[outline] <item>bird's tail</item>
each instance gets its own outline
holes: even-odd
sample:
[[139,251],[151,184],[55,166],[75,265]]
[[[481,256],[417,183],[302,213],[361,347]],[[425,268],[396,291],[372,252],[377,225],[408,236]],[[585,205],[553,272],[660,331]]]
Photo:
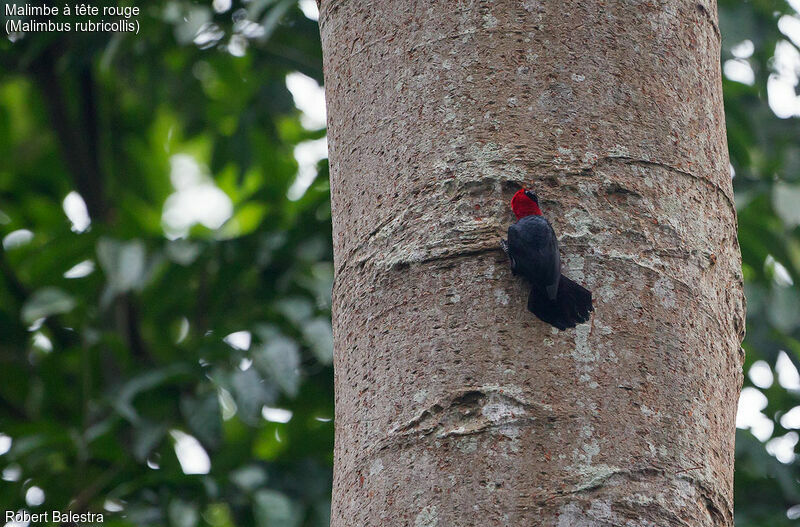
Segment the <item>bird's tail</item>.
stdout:
[[555,300],[550,300],[545,290],[534,285],[531,290],[528,301],[528,309],[543,321],[548,323],[561,330],[574,327],[578,324],[589,320],[589,314],[593,309],[591,292],[562,274],[560,278],[559,287]]

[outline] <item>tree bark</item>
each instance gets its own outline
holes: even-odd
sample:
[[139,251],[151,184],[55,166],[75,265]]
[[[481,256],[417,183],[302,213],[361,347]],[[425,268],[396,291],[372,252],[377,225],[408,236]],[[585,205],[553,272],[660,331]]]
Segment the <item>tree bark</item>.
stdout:
[[[741,269],[724,124],[719,61],[720,40],[714,0],[593,1],[563,0],[322,0],[320,18],[327,92],[336,278],[334,288],[336,432],[332,526],[405,525],[417,527],[554,525],[561,526],[733,526],[732,497],[735,412],[741,377],[744,318]],[[561,240],[564,273],[594,291],[595,309],[591,323],[560,333],[526,311],[528,284],[511,274],[499,244],[513,218],[507,202],[520,185],[533,188]]]

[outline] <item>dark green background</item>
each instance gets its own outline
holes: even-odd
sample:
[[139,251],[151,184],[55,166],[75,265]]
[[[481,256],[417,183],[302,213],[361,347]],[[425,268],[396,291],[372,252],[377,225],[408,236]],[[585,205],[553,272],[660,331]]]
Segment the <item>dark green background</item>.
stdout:
[[[0,433],[13,439],[9,450],[0,456],[0,510],[24,509],[31,486],[43,490],[46,501],[31,511],[123,509],[106,515],[105,525],[322,526],[329,522],[333,429],[330,299],[333,272],[327,163],[320,162],[316,181],[298,201],[286,199],[298,168],[292,151],[299,142],[324,137],[325,130],[304,130],[284,78],[296,70],[323,83],[317,23],[305,17],[293,0],[253,0],[216,13],[209,3],[170,0],[166,2],[139,2],[141,34],[29,34],[13,43],[4,35],[0,43],[0,236],[8,246],[0,249]],[[724,61],[732,59],[730,47],[749,38],[755,51],[747,61],[756,75],[752,86],[724,79],[725,103],[748,301],[747,365],[761,359],[773,366],[781,350],[800,365],[800,130],[797,119],[777,119],[766,102],[776,43],[791,40],[778,30],[778,19],[795,11],[778,0],[724,1],[719,5]],[[800,510],[799,463],[781,463],[747,430],[737,431],[736,526],[790,526]],[[175,154],[189,154],[233,203],[233,218],[217,230],[195,225],[186,239],[170,241],[164,234],[161,210],[174,189],[169,176]],[[209,474],[184,475],[174,450],[181,431],[198,439],[212,461]],[[781,426],[781,416],[800,403],[800,394],[775,383],[761,391],[769,398],[765,416],[774,422],[773,438],[796,433]],[[82,194],[93,220],[88,231],[74,232],[61,204],[70,191]],[[250,351],[236,350],[222,339],[239,330],[252,332]],[[266,421],[260,413],[264,405],[292,410],[288,423]],[[83,278],[65,278],[63,273],[85,259],[95,262],[95,271]],[[7,235],[24,228],[34,235],[28,243],[16,244]],[[210,38],[200,45],[192,40],[204,23]],[[232,56],[228,45],[232,40],[245,56]],[[242,370],[245,357],[254,363]]]

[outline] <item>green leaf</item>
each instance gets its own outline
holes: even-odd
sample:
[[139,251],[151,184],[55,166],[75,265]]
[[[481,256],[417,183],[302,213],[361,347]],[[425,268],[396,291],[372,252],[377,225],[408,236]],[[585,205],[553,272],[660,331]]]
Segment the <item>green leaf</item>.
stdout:
[[789,333],[800,324],[800,299],[796,291],[791,288],[779,287],[774,287],[768,308],[768,316],[771,323],[783,332]]
[[800,185],[794,184],[776,183],[772,191],[772,199],[775,209],[788,228],[792,228],[800,224]]
[[157,448],[166,435],[167,430],[165,426],[159,424],[147,423],[141,423],[134,428],[133,441],[133,453],[136,460],[143,463],[149,456],[151,452]]
[[296,3],[296,0],[281,0],[278,4],[271,9],[269,11],[263,19],[261,23],[263,28],[264,34],[259,38],[263,41],[268,40],[277,27],[280,22],[283,18],[288,10]]
[[219,237],[223,239],[229,239],[249,234],[255,231],[261,225],[262,221],[266,214],[267,210],[266,206],[259,203],[249,202],[237,208],[232,218],[230,218],[220,230]]
[[295,527],[299,526],[302,519],[301,511],[299,506],[291,501],[287,496],[280,492],[272,490],[260,490],[254,497],[254,514],[257,527]]
[[329,527],[331,519],[331,503],[329,499],[325,499],[315,503],[313,509],[314,527]]
[[323,364],[330,364],[333,359],[333,340],[331,324],[327,318],[322,317],[318,317],[306,323],[302,327],[302,332],[305,340],[309,345],[316,358]]
[[300,378],[299,368],[300,364],[300,355],[299,348],[296,342],[284,336],[277,336],[270,339],[267,343],[257,346],[253,351],[253,357],[254,363],[259,370],[270,378],[285,393],[291,397],[296,396],[299,388]]
[[190,6],[179,21],[175,28],[175,36],[178,41],[183,44],[188,44],[195,38],[202,27],[211,20],[211,12],[206,6]]
[[248,465],[232,472],[230,476],[231,480],[238,486],[244,490],[251,492],[263,486],[267,480],[267,475],[264,469],[257,465]]
[[170,502],[168,509],[168,518],[172,527],[194,527],[198,524],[199,518],[199,513],[196,505],[179,499],[175,499]]
[[246,422],[253,423],[259,421],[262,407],[274,400],[274,395],[269,391],[256,371],[252,367],[245,371],[236,371],[233,375],[231,379],[233,391],[240,417]]
[[206,394],[202,397],[197,399],[186,396],[181,399],[180,407],[186,421],[190,429],[199,440],[206,446],[212,449],[217,448],[220,443],[222,436],[222,422],[218,394],[214,391]]
[[313,305],[308,299],[300,297],[289,297],[287,298],[282,298],[276,306],[276,310],[285,316],[289,320],[295,324],[300,325],[312,315],[313,311]]
[[202,246],[198,243],[193,242],[186,240],[175,240],[167,243],[165,250],[167,256],[170,260],[183,266],[187,266],[192,264],[195,261],[202,251]]
[[213,527],[234,527],[234,523],[229,505],[222,503],[212,503],[207,506],[203,518]]
[[155,388],[163,384],[177,376],[185,374],[189,369],[183,364],[175,364],[175,365],[146,372],[131,379],[124,384],[121,388],[117,389],[112,401],[112,403],[119,414],[133,423],[139,422],[139,418],[138,414],[133,406],[133,401],[137,395],[148,390]]
[[145,247],[142,241],[136,240],[124,242],[103,238],[98,241],[97,248],[98,259],[107,278],[108,284],[112,291],[116,293],[123,293],[137,288],[141,285],[145,275],[146,253]]
[[59,288],[52,287],[48,287],[39,290],[32,294],[23,305],[21,312],[21,318],[26,324],[30,324],[39,319],[51,316],[70,312],[76,306],[76,302],[74,298]]

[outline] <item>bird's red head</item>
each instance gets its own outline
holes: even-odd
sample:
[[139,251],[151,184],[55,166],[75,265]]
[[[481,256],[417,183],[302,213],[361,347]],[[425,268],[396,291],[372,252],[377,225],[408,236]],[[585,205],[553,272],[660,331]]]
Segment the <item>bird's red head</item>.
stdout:
[[518,219],[532,215],[542,215],[542,212],[538,204],[538,198],[534,192],[524,189],[518,190],[512,198],[511,205],[512,210]]

